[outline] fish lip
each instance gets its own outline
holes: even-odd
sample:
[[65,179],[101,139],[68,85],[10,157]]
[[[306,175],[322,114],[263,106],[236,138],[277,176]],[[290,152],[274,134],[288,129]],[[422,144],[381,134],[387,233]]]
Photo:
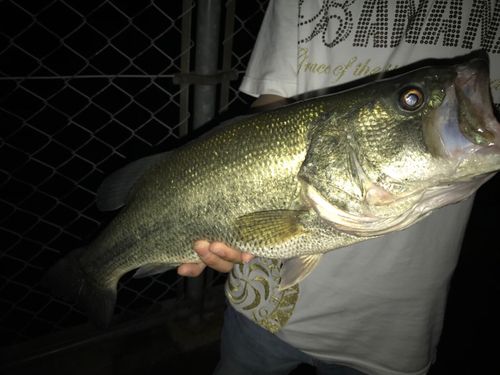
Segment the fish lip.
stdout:
[[324,219],[336,226],[339,223],[334,219],[338,217],[353,218],[366,222],[373,222],[376,218],[367,216],[363,216],[352,214],[342,210],[335,205],[329,202],[320,191],[316,189],[313,185],[303,181],[302,186],[303,196],[310,207],[314,209],[317,214]]
[[[392,218],[382,218],[374,216],[352,214],[342,210],[330,202],[313,186],[309,184],[303,185],[304,196],[307,202],[322,219],[330,223],[337,230],[362,237],[371,237],[387,233],[393,231],[397,224],[401,221],[400,217]],[[385,223],[382,229],[380,223]]]
[[[489,68],[488,61],[483,58],[477,58],[465,64],[457,66],[456,71],[456,76],[454,80],[454,89],[456,97],[459,102],[459,108],[464,108],[467,110],[459,112],[459,125],[463,135],[473,144],[481,147],[481,148],[494,146],[500,144],[500,124],[496,118],[493,109],[490,90],[489,79]],[[480,142],[474,135],[480,136]],[[470,116],[464,116],[466,112]]]
[[489,86],[489,71],[488,60],[483,56],[454,66],[454,77],[445,91],[445,98],[442,104],[432,111],[424,125],[424,134],[425,142],[430,152],[435,156],[442,157],[448,160],[473,158],[474,156],[500,152],[500,124],[494,115]]
[[346,212],[328,201],[323,194],[310,184],[302,180],[302,189],[304,198],[309,205],[320,217],[328,222],[337,230],[361,237],[373,237],[404,229],[427,216],[435,209],[467,199],[483,184],[494,176],[495,172],[489,172],[484,174],[463,178],[459,180],[444,181],[437,185],[417,190],[400,197],[388,205],[405,199],[414,198],[415,202],[406,210],[394,216],[383,217],[372,215],[362,215]]

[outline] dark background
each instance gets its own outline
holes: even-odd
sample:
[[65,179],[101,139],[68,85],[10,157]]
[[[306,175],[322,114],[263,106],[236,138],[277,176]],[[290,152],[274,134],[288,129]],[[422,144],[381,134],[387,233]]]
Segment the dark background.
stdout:
[[[10,373],[35,373],[46,367],[54,371],[65,368],[63,364],[88,363],[82,369],[99,373],[127,373],[147,359],[140,367],[144,372],[170,368],[180,373],[192,370],[210,372],[217,360],[217,339],[221,321],[222,276],[214,275],[204,290],[212,304],[206,303],[200,319],[189,317],[200,315],[186,302],[185,281],[172,271],[156,277],[137,280],[127,276],[121,281],[113,331],[109,336],[88,326],[84,315],[73,305],[52,297],[40,283],[44,271],[64,254],[87,243],[112,216],[98,211],[94,204],[95,192],[105,176],[132,160],[174,146],[180,142],[180,128],[191,125],[191,116],[182,118],[180,108],[180,86],[173,83],[173,75],[180,72],[181,56],[185,53],[193,54],[193,41],[186,49],[181,46],[181,22],[184,14],[181,1],[39,1],[8,0],[0,2],[0,231],[2,237],[0,259],[0,352],[3,360],[14,359],[23,365],[11,367]],[[431,374],[500,374],[498,361],[500,270],[499,234],[500,178],[496,177],[479,191],[469,224],[460,259],[451,287],[445,324],[437,360]],[[246,66],[267,3],[237,1],[231,67],[240,77]],[[237,93],[239,79],[230,84],[228,117],[246,110],[249,98]],[[178,333],[179,339],[158,315],[165,311],[192,329]],[[41,351],[62,347],[50,355],[30,356]],[[130,328],[145,320],[151,322],[143,327]],[[102,352],[109,353],[113,360],[101,358]],[[79,342],[72,350],[67,343]],[[186,313],[172,315],[177,309]],[[197,15],[193,10],[193,26]],[[185,344],[191,340],[199,345]],[[172,364],[183,362],[185,367]]]
[[[0,200],[2,247],[0,258],[1,291],[0,306],[0,336],[5,346],[83,323],[87,320],[73,305],[50,297],[39,283],[44,270],[69,251],[85,245],[114,214],[99,212],[94,203],[96,190],[106,175],[137,158],[170,148],[180,142],[179,128],[191,125],[191,116],[181,118],[180,107],[181,87],[173,82],[174,74],[180,73],[181,55],[194,53],[193,41],[183,49],[181,43],[182,1],[157,2],[143,1],[0,1],[0,132],[1,191]],[[121,281],[116,315],[135,316],[154,309],[162,300],[183,298],[183,282],[173,271],[157,277],[137,280],[126,277]],[[266,6],[258,2],[242,7],[239,1],[233,34],[234,42],[232,70],[243,72]],[[234,81],[230,89],[231,110],[236,112],[246,107],[246,99],[237,95],[238,82]],[[196,9],[191,14],[196,25]]]

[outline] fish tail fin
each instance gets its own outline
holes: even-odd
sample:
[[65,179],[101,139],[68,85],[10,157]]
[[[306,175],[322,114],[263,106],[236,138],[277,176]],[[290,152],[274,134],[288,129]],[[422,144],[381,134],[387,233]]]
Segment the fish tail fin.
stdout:
[[116,282],[109,285],[101,285],[88,277],[78,262],[78,257],[86,248],[81,248],[72,252],[50,268],[44,277],[43,284],[49,287],[54,295],[65,300],[77,302],[77,305],[86,311],[91,322],[97,326],[103,328],[108,326],[112,317],[116,301]]

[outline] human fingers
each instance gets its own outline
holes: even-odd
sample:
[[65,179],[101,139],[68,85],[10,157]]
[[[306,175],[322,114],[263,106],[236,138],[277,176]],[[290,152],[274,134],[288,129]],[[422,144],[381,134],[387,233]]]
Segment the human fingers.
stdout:
[[[193,247],[195,251],[199,256],[202,262],[209,267],[217,271],[221,272],[226,273],[231,271],[234,264],[230,259],[231,258],[222,257],[218,254],[224,255],[225,252],[233,250],[222,243],[217,242],[211,243],[207,241],[203,240],[201,241],[196,241]],[[217,249],[215,252],[212,251],[214,248]]]
[[[200,258],[203,263],[204,264],[213,269],[220,272],[228,272],[232,270],[234,264],[230,261],[224,259],[215,253],[214,253],[209,249],[213,248],[213,244],[205,240],[195,241],[193,248]],[[223,248],[227,246],[221,243],[217,243],[216,248],[221,245]]]
[[224,260],[233,263],[246,263],[250,261],[254,256],[248,253],[242,252],[239,250],[231,247],[221,242],[212,242],[209,247],[209,251],[214,254],[215,254]]
[[232,248],[221,242],[215,242],[211,243],[205,240],[200,240],[195,242],[193,247],[199,256],[201,261],[198,263],[187,263],[180,266],[177,271],[179,275],[183,276],[194,277],[199,276],[203,271],[206,266],[223,273],[230,272],[235,263],[248,263],[254,256],[248,253],[244,253],[236,249]]
[[183,264],[177,268],[177,273],[181,276],[192,277],[196,277],[200,275],[202,273],[206,266],[206,264],[202,262],[198,262],[200,263],[187,263]]

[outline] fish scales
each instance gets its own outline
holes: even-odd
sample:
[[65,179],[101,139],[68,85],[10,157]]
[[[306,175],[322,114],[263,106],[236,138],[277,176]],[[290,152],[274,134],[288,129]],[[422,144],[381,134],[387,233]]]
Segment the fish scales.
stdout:
[[[297,203],[299,187],[296,176],[306,152],[308,124],[322,113],[322,103],[307,103],[291,113],[271,112],[250,118],[211,137],[191,144],[173,153],[166,154],[164,160],[147,172],[131,195],[130,202],[118,215],[106,230],[90,246],[81,257],[82,267],[92,267],[94,274],[119,275],[145,264],[161,262],[175,264],[198,261],[198,257],[192,250],[193,240],[197,238],[219,238],[235,245],[231,225],[233,219],[250,212],[292,208]],[[147,249],[147,256],[136,257],[143,249]],[[274,258],[289,254],[268,254]],[[99,249],[110,249],[110,252],[103,252]],[[245,148],[240,147],[245,142]]]

